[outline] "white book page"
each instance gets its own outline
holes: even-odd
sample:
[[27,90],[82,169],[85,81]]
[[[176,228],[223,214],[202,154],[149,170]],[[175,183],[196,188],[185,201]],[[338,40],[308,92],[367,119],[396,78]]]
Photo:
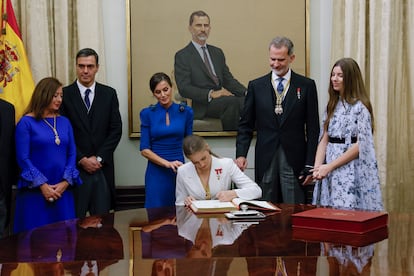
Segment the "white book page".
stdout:
[[231,202],[222,202],[218,200],[196,200],[192,202],[193,205],[199,209],[214,208],[233,208],[236,206]]

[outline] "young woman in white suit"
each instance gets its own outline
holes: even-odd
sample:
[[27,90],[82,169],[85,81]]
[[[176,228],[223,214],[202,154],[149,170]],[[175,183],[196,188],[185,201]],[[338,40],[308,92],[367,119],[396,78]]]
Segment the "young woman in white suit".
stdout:
[[[193,200],[217,199],[221,201],[230,201],[234,198],[238,197],[246,200],[250,200],[262,197],[262,189],[239,169],[232,159],[228,158],[220,158],[213,154],[205,140],[201,137],[196,135],[190,135],[185,138],[183,142],[183,150],[186,157],[191,161],[179,167],[177,172],[176,191],[176,205],[184,205],[189,206]],[[232,189],[233,182],[236,187]]]

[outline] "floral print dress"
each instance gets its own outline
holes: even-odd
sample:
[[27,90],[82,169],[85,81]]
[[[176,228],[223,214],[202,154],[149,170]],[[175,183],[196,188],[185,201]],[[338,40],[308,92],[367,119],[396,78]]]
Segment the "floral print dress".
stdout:
[[[325,159],[327,164],[336,159],[352,146],[352,137],[357,137],[359,149],[359,156],[355,159],[329,173],[327,177],[316,183],[313,195],[313,204],[335,207],[344,208],[368,210],[383,210],[382,198],[374,147],[371,124],[371,117],[367,108],[359,101],[353,104],[340,100],[337,105],[328,127],[328,137],[345,138],[345,143],[327,143]],[[325,111],[323,122],[326,120],[327,115]],[[321,128],[321,138],[323,134],[323,128]]]

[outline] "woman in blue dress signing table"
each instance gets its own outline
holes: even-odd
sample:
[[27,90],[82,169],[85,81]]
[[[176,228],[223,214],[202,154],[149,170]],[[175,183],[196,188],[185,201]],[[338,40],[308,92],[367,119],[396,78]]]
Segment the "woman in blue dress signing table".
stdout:
[[76,165],[76,150],[72,128],[68,119],[58,113],[63,98],[62,85],[57,79],[49,77],[43,79],[37,84],[25,113],[16,126],[16,152],[18,164],[21,170],[20,176],[17,186],[16,203],[14,219],[14,233],[32,229],[39,226],[63,220],[75,218],[74,199],[70,186],[81,183]]
[[145,208],[150,208],[168,206],[174,206],[175,202],[176,174],[177,168],[183,164],[184,160],[182,149],[183,138],[192,133],[193,121],[193,112],[191,108],[185,105],[172,102],[173,91],[171,79],[166,73],[156,73],[151,78],[149,83],[151,91],[158,102],[145,108],[140,112],[141,128],[141,132],[140,149],[142,156],[148,159],[147,169],[145,175]]

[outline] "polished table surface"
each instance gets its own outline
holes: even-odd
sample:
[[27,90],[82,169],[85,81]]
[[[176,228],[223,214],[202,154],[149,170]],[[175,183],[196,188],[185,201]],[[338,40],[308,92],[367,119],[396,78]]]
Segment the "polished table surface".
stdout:
[[223,215],[210,215],[196,216],[184,207],[151,209],[137,209],[121,211],[105,215],[65,221],[45,226],[26,232],[0,239],[0,275],[171,275],[343,275],[414,275],[414,243],[413,234],[414,222],[412,213],[389,213],[388,231],[374,234],[365,241],[351,236],[347,238],[323,235],[301,239],[292,232],[291,215],[315,206],[279,204],[281,212],[268,215],[265,220],[258,222],[231,222],[225,219]]

